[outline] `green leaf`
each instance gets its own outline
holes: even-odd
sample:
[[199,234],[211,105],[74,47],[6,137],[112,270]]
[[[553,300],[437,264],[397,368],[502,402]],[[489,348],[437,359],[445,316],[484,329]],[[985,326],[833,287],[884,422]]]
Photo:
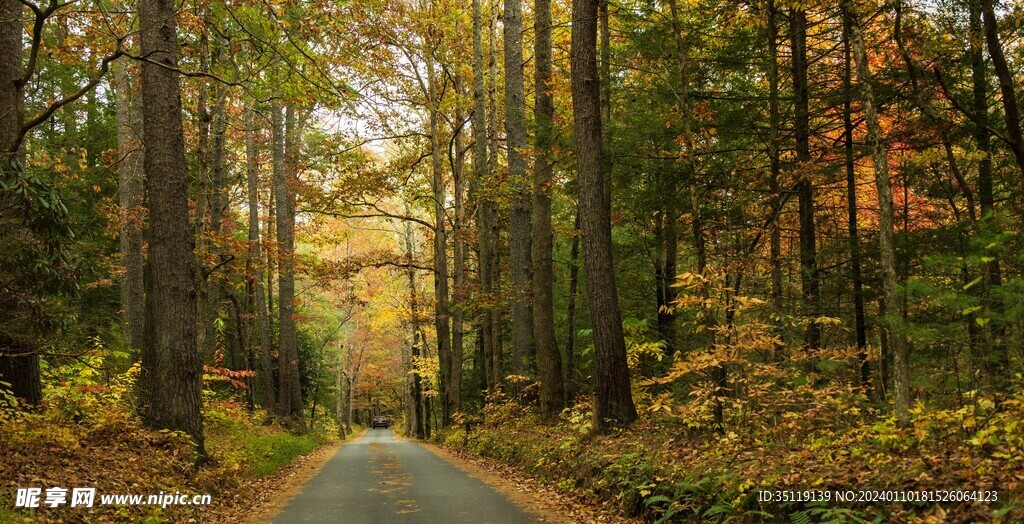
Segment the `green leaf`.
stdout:
[[970,282],[964,285],[962,288],[965,291],[982,281],[982,277],[980,276]]
[[648,507],[652,505],[667,502],[671,502],[670,498],[664,495],[655,495],[644,500],[644,505]]

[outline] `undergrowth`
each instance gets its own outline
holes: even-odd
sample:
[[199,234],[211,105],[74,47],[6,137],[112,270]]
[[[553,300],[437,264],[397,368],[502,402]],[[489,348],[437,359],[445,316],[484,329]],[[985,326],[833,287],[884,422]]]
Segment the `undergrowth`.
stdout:
[[[251,411],[229,390],[204,390],[204,423],[208,460],[198,469],[190,437],[180,432],[154,430],[143,427],[134,412],[131,393],[137,365],[114,377],[99,377],[102,360],[48,370],[53,380],[47,380],[42,408],[32,410],[12,409],[10,397],[0,401],[0,475],[0,524],[11,522],[167,522],[208,521],[210,507],[99,506],[100,494],[150,494],[179,492],[184,495],[211,494],[214,507],[242,503],[252,498],[240,495],[253,481],[275,473],[329,440],[334,431],[294,434],[259,410]],[[71,508],[66,504],[56,508],[14,509],[17,488],[52,488],[96,488],[96,503],[92,509]]]
[[[1024,393],[1019,389],[996,404],[980,398],[974,408],[940,409],[917,404],[910,427],[900,427],[862,395],[835,396],[823,392],[809,406],[777,404],[772,423],[741,425],[738,417],[720,434],[703,419],[692,420],[671,414],[689,409],[680,405],[667,410],[648,394],[641,423],[608,435],[593,434],[588,404],[581,403],[565,411],[557,421],[542,421],[532,409],[500,397],[494,398],[480,417],[460,417],[460,424],[436,435],[445,447],[506,463],[549,484],[594,503],[614,506],[620,513],[654,522],[957,522],[1024,522],[1024,457],[1024,434],[1018,426],[1024,418]],[[999,499],[993,502],[925,503],[903,502],[845,502],[807,500],[784,502],[759,500],[760,490],[790,491],[790,498],[799,498],[804,490],[820,492],[882,490],[997,490]]]

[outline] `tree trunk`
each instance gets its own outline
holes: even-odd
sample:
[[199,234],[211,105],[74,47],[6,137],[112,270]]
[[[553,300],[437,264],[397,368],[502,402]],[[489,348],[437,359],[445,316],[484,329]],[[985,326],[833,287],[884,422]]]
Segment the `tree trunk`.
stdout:
[[984,27],[985,39],[1001,92],[1008,142],[1019,170],[1024,176],[1024,138],[1022,132],[1014,80],[1002,48],[992,0],[980,0]]
[[521,0],[504,0],[504,38],[506,131],[508,158],[508,175],[513,194],[509,221],[510,255],[509,262],[512,297],[512,323],[513,357],[512,371],[518,375],[531,376],[535,368],[535,346],[531,297],[532,258],[531,251],[531,210],[530,185],[527,175],[527,163],[524,153],[527,143],[525,120],[524,72],[522,49],[523,26]]
[[[20,143],[20,132],[24,117],[24,90],[22,64],[24,26],[22,20],[23,4],[16,0],[0,0],[0,145],[3,149],[0,153],[0,176],[6,179],[15,177],[23,167],[24,146]],[[42,400],[39,356],[29,340],[19,340],[18,334],[0,334],[0,380],[11,384],[11,392],[24,403],[30,405],[39,404]],[[5,224],[4,236],[12,234]]]
[[[663,350],[666,356],[671,357],[675,352],[675,315],[672,310],[676,297],[676,292],[673,286],[677,272],[678,236],[676,221],[676,210],[673,202],[668,202],[662,210],[662,216],[658,217],[658,233],[656,237],[655,277],[656,283],[657,329],[658,337],[664,346]],[[668,182],[674,186],[674,179]],[[664,188],[667,193],[670,188]]]
[[577,211],[574,221],[574,230],[571,242],[569,269],[569,292],[567,308],[566,374],[566,398],[570,406],[574,401],[577,389],[577,370],[575,342],[576,338],[576,298],[578,290],[579,258],[579,216]]
[[901,424],[909,423],[910,393],[909,352],[901,324],[903,320],[903,302],[898,299],[896,291],[897,282],[893,228],[893,199],[887,161],[887,151],[878,118],[864,42],[858,19],[849,0],[844,0],[843,4],[849,18],[850,38],[865,115],[867,131],[867,142],[871,152],[879,203],[879,237],[880,263],[883,275],[883,293],[888,319],[884,320],[894,358],[893,375],[893,395],[896,414]]
[[855,319],[855,332],[858,354],[861,385],[867,388],[870,382],[870,364],[867,358],[866,326],[857,210],[857,193],[855,173],[852,110],[852,82],[851,67],[852,61],[850,45],[850,14],[844,6],[843,13],[844,62],[843,87],[844,156],[847,188],[848,233],[850,256],[850,271],[853,289],[853,296]]
[[[490,85],[488,101],[488,139],[489,143],[488,170],[491,176],[495,176],[499,171],[499,158],[500,154],[497,100],[498,81],[499,77],[497,51],[498,47],[497,30],[500,9],[498,0],[490,0],[489,51],[489,69]],[[489,381],[493,388],[500,387],[503,375],[503,340],[505,320],[500,309],[494,306],[491,317],[492,342],[493,348],[490,368],[493,375]],[[501,226],[498,222],[498,201],[492,201],[491,210],[491,225],[490,234],[492,250],[491,255],[491,293],[492,303],[499,298],[501,275]]]
[[[983,53],[979,43],[982,38],[988,40],[989,32],[981,19],[984,0],[969,1],[971,37],[971,56],[974,116],[975,125],[973,130],[978,152],[984,154],[978,161],[978,188],[981,216],[981,227],[990,229],[998,227],[995,218],[995,200],[993,186],[992,151],[990,134],[986,128],[988,124],[988,79]],[[985,253],[991,260],[984,265],[984,300],[986,308],[984,313],[990,320],[988,324],[982,327],[984,348],[978,358],[989,379],[998,385],[1005,382],[1004,374],[1009,365],[1008,351],[1005,342],[1005,326],[1002,320],[1003,304],[997,297],[999,292],[993,292],[1002,285],[1000,261],[996,252]],[[1002,90],[1004,107],[1007,103],[1007,92],[1015,99],[1016,95],[1012,83],[1008,89],[1003,87],[1003,81],[1000,75],[1000,86]],[[993,30],[991,34],[997,51],[1001,51],[997,32]],[[1016,116],[1006,116],[1006,122],[1009,127]],[[1018,139],[1020,133],[1018,120]],[[992,18],[995,27],[994,14]]]
[[123,58],[114,63],[113,86],[115,98],[118,153],[118,175],[120,219],[119,244],[123,269],[120,291],[123,323],[127,341],[130,348],[137,350],[141,347],[144,331],[145,304],[142,249],[144,223],[142,147],[140,134],[141,128],[141,117],[138,101],[134,100],[132,84],[127,61]]
[[606,199],[600,106],[600,86],[597,68],[596,46],[597,34],[597,0],[574,0],[572,11],[571,60],[571,83],[579,193],[579,212],[587,287],[597,362],[597,382],[594,405],[595,427],[602,432],[617,426],[631,423],[638,418],[631,393],[628,367],[612,257],[610,210]]
[[[227,91],[223,84],[218,83],[214,90],[214,105],[211,117],[211,139],[210,176],[208,191],[209,212],[208,230],[204,239],[205,249],[206,267],[201,267],[202,274],[200,284],[203,288],[202,299],[200,306],[200,321],[201,339],[205,341],[206,347],[200,346],[201,354],[213,355],[218,349],[215,321],[219,318],[220,306],[222,300],[221,285],[217,275],[213,273],[213,268],[225,258],[220,252],[219,239],[224,208],[224,173],[226,169]],[[233,369],[239,369],[241,362],[237,361],[238,355],[232,355],[228,366]],[[220,38],[215,45],[214,62],[219,61]]]
[[488,391],[494,388],[497,374],[492,371],[493,355],[495,350],[494,331],[496,313],[493,304],[494,283],[493,266],[495,239],[493,233],[495,218],[493,190],[489,181],[488,152],[488,130],[483,55],[483,17],[480,0],[473,0],[473,91],[474,109],[472,119],[473,131],[474,185],[480,189],[477,198],[478,267],[481,293],[485,298],[480,320],[484,369],[484,386]]
[[465,118],[461,107],[456,109],[455,120],[459,128],[454,130],[454,161],[452,166],[454,197],[453,256],[453,281],[455,306],[452,310],[452,340],[448,392],[448,410],[449,416],[462,411],[462,373],[464,353],[464,306],[466,295],[465,269],[466,260],[465,223],[465,206],[466,184],[464,169],[465,163],[465,154],[464,135],[462,127]]
[[[415,244],[414,244],[412,224],[408,220],[405,224],[405,253],[409,290],[410,324],[412,332],[411,346],[410,395],[413,405],[414,419],[413,424],[415,437],[421,439],[425,438],[425,429],[422,399],[422,379],[417,369],[421,355],[423,341],[420,335],[418,304],[418,293],[415,269],[413,265]],[[406,202],[406,214],[411,213],[410,206]]]
[[149,231],[145,323],[140,380],[143,403],[143,420],[148,426],[184,431],[191,435],[201,456],[205,455],[201,409],[201,362],[197,346],[193,239],[189,231],[188,178],[185,156],[177,59],[179,49],[176,32],[174,3],[168,0],[142,0],[139,5],[139,24],[141,28],[141,54],[150,59],[141,64],[145,157],[149,210]]
[[296,172],[297,138],[298,132],[294,110],[288,107],[283,120],[280,105],[274,101],[272,105],[272,117],[274,153],[274,180],[277,214],[279,281],[278,316],[279,337],[278,360],[280,385],[277,398],[280,414],[302,424],[302,403],[299,378],[296,330],[294,315],[294,198],[297,181]]
[[250,346],[258,346],[264,395],[264,404],[270,412],[275,412],[276,394],[273,370],[272,343],[266,301],[266,294],[263,278],[262,239],[260,233],[259,198],[259,174],[257,160],[258,153],[255,136],[257,129],[255,113],[248,100],[245,115],[246,173],[247,177],[248,209],[248,252],[246,273],[250,312],[255,321],[255,332],[249,336]]
[[809,349],[820,348],[821,328],[817,320],[821,315],[820,279],[817,261],[816,234],[812,172],[814,167],[811,161],[809,145],[810,122],[809,117],[809,95],[806,38],[807,23],[805,10],[792,10],[790,17],[790,26],[793,55],[792,64],[794,99],[794,129],[797,158],[797,193],[799,205],[799,231],[801,280],[804,303],[804,315],[807,325],[805,336],[805,346]]
[[[774,0],[768,0],[767,31],[769,57],[768,70],[769,92],[769,114],[770,142],[769,146],[770,170],[769,189],[771,193],[771,211],[775,217],[770,232],[771,298],[776,317],[780,319],[783,311],[783,303],[781,241],[781,229],[778,218],[781,214],[783,205],[783,197],[780,185],[781,169],[781,132],[779,98],[779,62],[778,55],[779,39],[777,23],[778,9]],[[785,346],[781,339],[783,332],[783,322],[775,319],[773,327],[775,333],[781,340],[774,345],[774,359],[781,360]]]
[[554,108],[549,85],[552,75],[551,50],[551,0],[535,0],[535,104],[536,140],[533,185],[532,225],[533,295],[533,329],[535,338],[539,383],[540,413],[543,418],[554,418],[561,412],[565,405],[561,357],[555,336],[553,302],[553,247],[551,187],[554,160],[552,155]]
[[440,367],[440,378],[439,391],[441,398],[440,407],[443,421],[446,426],[450,417],[449,393],[451,365],[451,338],[449,296],[447,241],[447,219],[445,205],[446,197],[440,124],[440,95],[433,61],[430,49],[425,49],[427,72],[427,90],[426,94],[429,114],[432,185],[434,205],[434,250],[433,254],[435,305],[434,323],[438,346],[438,355]]

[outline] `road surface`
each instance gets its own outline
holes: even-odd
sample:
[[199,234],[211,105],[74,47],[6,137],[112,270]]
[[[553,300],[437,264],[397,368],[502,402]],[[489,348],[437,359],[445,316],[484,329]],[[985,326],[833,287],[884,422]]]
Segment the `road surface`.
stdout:
[[468,475],[447,461],[415,442],[395,439],[390,429],[374,429],[366,432],[362,438],[343,446],[272,521],[276,524],[319,523],[355,524],[368,523],[509,524],[532,523],[537,521],[485,483]]

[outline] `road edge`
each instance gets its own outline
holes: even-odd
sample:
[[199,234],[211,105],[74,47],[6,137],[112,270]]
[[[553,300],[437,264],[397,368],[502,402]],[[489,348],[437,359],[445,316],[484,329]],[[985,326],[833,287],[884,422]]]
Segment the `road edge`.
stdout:
[[524,484],[523,479],[508,479],[485,467],[434,443],[415,440],[409,440],[423,447],[471,477],[479,480],[499,493],[530,516],[536,518],[538,522],[572,524],[559,509],[562,509],[549,498],[541,498],[535,492],[524,490]]
[[264,504],[242,521],[247,524],[258,524],[269,523],[286,508],[295,496],[299,494],[302,490],[345,445],[355,442],[363,438],[368,430],[364,428],[362,432],[352,438],[324,445],[299,459],[298,463],[281,472],[276,484],[275,494]]

